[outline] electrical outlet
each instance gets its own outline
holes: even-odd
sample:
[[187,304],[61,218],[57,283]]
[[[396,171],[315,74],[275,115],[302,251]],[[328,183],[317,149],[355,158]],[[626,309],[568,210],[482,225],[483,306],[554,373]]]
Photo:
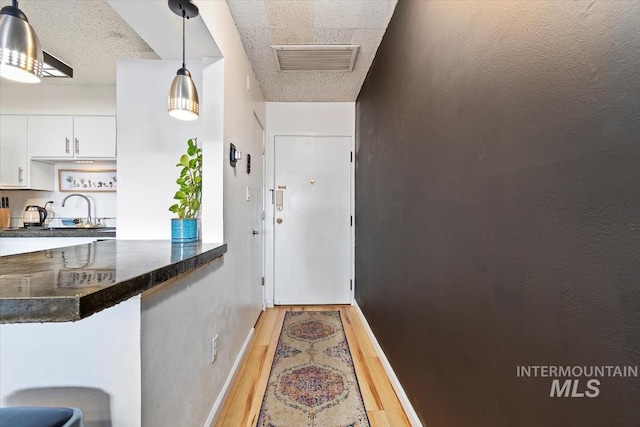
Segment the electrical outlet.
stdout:
[[218,337],[217,335],[212,339],[211,344],[211,363],[214,363],[217,357],[218,345]]

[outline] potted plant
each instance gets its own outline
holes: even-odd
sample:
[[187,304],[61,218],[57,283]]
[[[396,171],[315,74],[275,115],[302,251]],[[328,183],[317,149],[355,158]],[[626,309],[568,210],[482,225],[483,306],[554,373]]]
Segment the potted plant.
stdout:
[[171,236],[172,242],[192,242],[198,240],[198,216],[201,204],[202,186],[202,150],[197,145],[197,138],[192,138],[187,141],[187,152],[181,156],[179,162],[176,166],[182,169],[176,182],[179,186],[179,190],[175,193],[174,198],[177,202],[170,207],[169,211],[176,213],[178,218],[172,218]]

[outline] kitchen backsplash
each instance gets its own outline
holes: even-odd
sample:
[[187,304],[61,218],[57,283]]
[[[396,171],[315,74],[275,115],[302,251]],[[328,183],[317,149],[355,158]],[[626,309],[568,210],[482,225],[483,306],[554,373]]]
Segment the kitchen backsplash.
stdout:
[[[106,226],[116,226],[116,192],[84,192],[80,190],[71,192],[20,190],[0,190],[0,196],[9,197],[11,214],[11,227],[22,227],[22,215],[27,205],[35,205],[43,207],[47,201],[53,201],[53,205],[47,205],[48,214],[45,225],[60,226],[60,218],[87,218],[87,204],[84,199],[77,197],[68,199],[64,207],[60,206],[63,198],[70,194],[77,193],[87,197],[91,200],[92,218],[103,218],[102,223]],[[113,164],[106,165],[102,164],[80,165],[61,164],[56,166],[56,182],[54,188],[59,189],[58,176],[58,169],[79,169],[86,170],[115,169]]]

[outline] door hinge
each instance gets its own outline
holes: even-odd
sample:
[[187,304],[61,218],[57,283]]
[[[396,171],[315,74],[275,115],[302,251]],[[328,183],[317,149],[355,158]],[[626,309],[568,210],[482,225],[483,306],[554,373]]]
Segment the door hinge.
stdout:
[[265,277],[262,277],[261,280],[261,286],[265,286]]
[[353,226],[353,216],[350,216],[350,226]]
[[350,283],[350,289],[352,292],[353,288],[353,281],[351,278]]
[[353,153],[351,150],[350,155],[350,162],[353,162]]

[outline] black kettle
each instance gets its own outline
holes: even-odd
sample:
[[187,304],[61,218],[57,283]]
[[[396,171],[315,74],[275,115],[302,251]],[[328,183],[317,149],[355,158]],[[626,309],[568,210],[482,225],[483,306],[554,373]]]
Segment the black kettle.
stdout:
[[44,225],[44,222],[47,217],[47,212],[44,208],[34,205],[28,205],[23,214],[23,223],[24,227],[40,227]]

